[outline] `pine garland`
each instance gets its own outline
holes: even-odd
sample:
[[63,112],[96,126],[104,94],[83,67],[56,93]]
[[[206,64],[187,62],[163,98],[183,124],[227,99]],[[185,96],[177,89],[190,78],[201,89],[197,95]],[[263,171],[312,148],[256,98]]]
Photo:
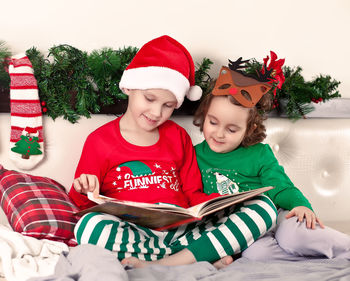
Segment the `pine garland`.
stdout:
[[122,93],[118,86],[120,81],[121,76],[124,70],[128,64],[132,59],[137,52],[137,48],[129,47],[123,49],[115,50],[108,48],[104,48],[100,50],[95,50],[89,55],[88,60],[88,65],[91,72],[91,75],[96,87],[99,91],[99,102],[103,105],[109,105],[113,104],[116,100],[121,99],[127,99],[126,95]]
[[128,64],[137,52],[137,48],[130,47],[117,50],[113,50],[110,48],[104,48],[100,50],[95,50],[90,55],[69,45],[61,45],[50,48],[48,57],[46,58],[34,47],[28,50],[26,54],[32,62],[39,89],[40,100],[44,102],[47,114],[54,119],[61,116],[72,123],[77,122],[81,115],[89,118],[91,114],[100,112],[101,106],[111,105],[126,97],[120,90],[118,86],[122,73]]
[[29,49],[26,53],[33,65],[34,70],[34,74],[37,80],[39,89],[40,100],[46,102],[47,114],[54,119],[61,116],[73,123],[74,123],[82,116],[90,117],[90,113],[99,111],[99,107],[97,102],[98,98],[97,92],[93,90],[93,86],[90,78],[90,74],[88,66],[88,54],[68,45],[60,45],[50,48],[47,60],[34,48]]
[[[89,117],[94,113],[99,113],[103,107],[117,105],[127,98],[120,90],[118,86],[122,73],[138,51],[136,47],[126,47],[115,50],[111,48],[104,48],[87,53],[69,45],[60,45],[49,49],[47,58],[34,47],[25,52],[33,64],[34,73],[38,83],[40,99],[45,113],[54,119],[60,116],[75,124],[81,116]],[[340,82],[333,79],[328,75],[320,75],[310,81],[305,81],[301,73],[303,69],[299,66],[295,67],[283,66],[285,81],[281,89],[276,89],[276,96],[274,96],[274,109],[279,115],[284,114],[291,119],[299,119],[314,110],[313,103],[323,102],[341,96],[337,90]],[[195,81],[203,90],[203,97],[212,90],[213,80],[208,73],[213,62],[205,57],[201,62],[196,64]],[[9,89],[10,79],[6,69],[8,65],[8,59],[12,54],[4,42],[0,40],[0,88]],[[262,69],[262,64],[255,59],[251,59],[247,65],[245,72],[253,74]]]

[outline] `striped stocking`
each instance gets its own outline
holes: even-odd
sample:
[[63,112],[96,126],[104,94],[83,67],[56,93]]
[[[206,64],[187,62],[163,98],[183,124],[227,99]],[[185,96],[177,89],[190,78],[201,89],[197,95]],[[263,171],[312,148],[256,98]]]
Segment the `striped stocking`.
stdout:
[[11,130],[10,145],[11,149],[9,152],[10,158],[18,168],[25,170],[29,170],[33,168],[43,159],[44,153],[42,116],[37,84],[31,62],[23,53],[12,57],[9,66],[9,73],[11,80],[10,88],[11,110]]

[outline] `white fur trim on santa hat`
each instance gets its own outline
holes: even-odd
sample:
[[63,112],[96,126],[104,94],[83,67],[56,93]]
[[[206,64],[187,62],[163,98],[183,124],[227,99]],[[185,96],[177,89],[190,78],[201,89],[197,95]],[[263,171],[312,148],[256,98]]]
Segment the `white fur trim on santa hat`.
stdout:
[[190,86],[188,79],[181,73],[175,70],[164,67],[151,66],[147,67],[143,67],[133,68],[125,70],[120,81],[119,86],[120,88],[133,89],[139,89],[143,90],[148,89],[153,89],[157,88],[164,89],[171,91],[175,96],[178,102],[176,108],[180,107],[183,101],[189,90]]
[[34,132],[36,133],[31,133],[26,130],[26,128],[22,131],[22,135],[27,136],[25,135],[30,134],[31,137],[39,137],[39,131]]

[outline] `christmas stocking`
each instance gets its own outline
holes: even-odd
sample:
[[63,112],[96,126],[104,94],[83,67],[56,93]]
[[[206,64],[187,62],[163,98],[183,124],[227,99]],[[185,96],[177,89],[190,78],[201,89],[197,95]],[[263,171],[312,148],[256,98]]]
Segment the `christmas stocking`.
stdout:
[[10,89],[11,118],[10,157],[17,167],[24,170],[28,170],[33,168],[43,159],[44,153],[42,118],[41,107],[39,99],[37,83],[33,73],[34,73],[31,62],[26,55],[22,54],[20,55],[12,56],[8,69],[11,80]]

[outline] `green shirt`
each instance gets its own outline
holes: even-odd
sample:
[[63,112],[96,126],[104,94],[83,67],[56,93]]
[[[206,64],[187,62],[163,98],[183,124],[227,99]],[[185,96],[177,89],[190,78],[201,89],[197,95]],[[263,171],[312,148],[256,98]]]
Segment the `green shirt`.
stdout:
[[260,143],[249,147],[240,147],[228,153],[217,153],[211,150],[206,141],[195,146],[198,164],[201,171],[202,179],[204,188],[204,192],[209,194],[214,192],[225,193],[231,193],[238,189],[240,191],[244,191],[266,186],[274,186],[274,189],[270,190],[266,193],[278,208],[290,210],[298,206],[305,206],[312,209],[311,205],[299,189],[295,187],[285,172],[283,167],[279,164],[272,151],[269,145]]

